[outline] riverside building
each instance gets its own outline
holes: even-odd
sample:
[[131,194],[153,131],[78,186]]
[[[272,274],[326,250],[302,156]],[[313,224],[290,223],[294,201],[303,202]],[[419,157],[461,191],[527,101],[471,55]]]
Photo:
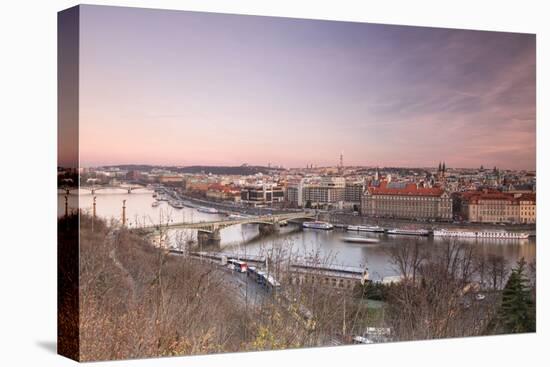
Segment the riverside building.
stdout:
[[437,220],[452,220],[452,201],[448,193],[440,188],[421,188],[413,183],[389,183],[383,180],[378,187],[371,186],[366,189],[362,197],[361,208],[361,214],[365,216],[426,220],[430,219]]
[[344,201],[345,191],[345,180],[343,177],[323,176],[318,184],[310,184],[303,187],[303,199],[304,203],[309,203],[314,206],[324,206]]
[[459,194],[460,214],[462,218],[471,222],[486,223],[536,223],[536,198],[534,193],[524,194],[517,194],[502,192],[495,190],[485,190],[481,191],[470,191]]
[[273,185],[268,185],[265,184],[261,185],[248,186],[241,189],[241,201],[249,205],[254,206],[261,206],[269,204],[278,203],[284,201],[284,191],[282,187]]

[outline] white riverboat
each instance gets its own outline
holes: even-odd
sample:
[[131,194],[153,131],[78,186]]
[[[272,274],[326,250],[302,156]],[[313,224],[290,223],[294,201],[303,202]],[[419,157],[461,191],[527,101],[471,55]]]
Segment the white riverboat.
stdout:
[[529,237],[529,233],[519,232],[495,231],[470,231],[454,230],[441,229],[437,230],[434,230],[434,237],[458,237],[463,238],[496,239],[526,239]]
[[169,202],[170,205],[175,208],[180,209],[184,208],[184,204],[179,201],[174,200]]
[[384,228],[377,226],[370,226],[348,225],[347,228],[348,231],[368,232],[382,233],[384,232]]
[[235,213],[231,213],[233,214],[228,214],[227,218],[228,217],[230,219],[243,219],[248,217],[248,216],[241,214]]
[[217,214],[219,213],[218,209],[206,207],[200,207],[196,209],[198,210],[197,211],[204,213],[211,214]]
[[303,228],[318,229],[327,230],[331,230],[334,228],[333,225],[327,222],[316,221],[312,221],[310,222],[305,222],[302,224]]
[[387,231],[388,234],[395,235],[409,235],[424,236],[428,236],[430,232],[428,231],[430,230],[420,229],[391,229]]

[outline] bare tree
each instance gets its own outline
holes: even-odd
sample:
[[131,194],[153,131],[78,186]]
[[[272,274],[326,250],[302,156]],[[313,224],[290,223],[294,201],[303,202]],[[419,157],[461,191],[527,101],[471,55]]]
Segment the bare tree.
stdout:
[[397,339],[406,340],[426,339],[475,335],[482,334],[485,330],[484,326],[490,319],[489,313],[494,312],[493,308],[483,307],[478,303],[473,302],[473,294],[476,290],[477,278],[475,262],[475,252],[471,246],[453,241],[448,241],[441,247],[437,249],[432,249],[433,255],[418,264],[416,261],[417,257],[404,250],[394,252],[393,259],[395,263],[402,264],[402,269],[410,269],[406,274],[412,274],[412,268],[416,268],[416,276],[414,280],[410,276],[405,278],[398,284],[392,287],[388,301],[388,320]]

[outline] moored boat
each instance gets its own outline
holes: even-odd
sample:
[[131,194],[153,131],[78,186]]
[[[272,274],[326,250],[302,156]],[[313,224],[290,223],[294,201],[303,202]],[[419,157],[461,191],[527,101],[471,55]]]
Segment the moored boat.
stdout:
[[240,219],[247,218],[247,216],[241,214],[237,214],[233,213],[228,215],[228,218],[233,219]]
[[428,231],[430,230],[420,229],[401,229],[395,228],[397,229],[391,229],[387,231],[388,234],[399,235],[409,235],[424,236],[428,236],[430,232]]
[[302,224],[303,228],[316,229],[328,230],[332,230],[334,228],[333,225],[327,222],[317,221],[312,221],[310,222],[305,222]]
[[184,206],[181,202],[177,201],[171,201],[170,204],[173,207],[179,209],[184,208]]
[[441,229],[437,230],[434,230],[434,236],[439,237],[454,237],[467,238],[490,239],[526,239],[529,237],[529,233],[519,232],[495,231],[468,231],[454,230]]
[[370,232],[381,233],[383,233],[384,232],[384,228],[377,226],[364,226],[356,225],[358,226],[353,225],[349,225],[347,228],[348,231]]
[[217,214],[219,213],[218,209],[206,207],[200,207],[196,209],[198,210],[197,211],[204,213],[211,214]]

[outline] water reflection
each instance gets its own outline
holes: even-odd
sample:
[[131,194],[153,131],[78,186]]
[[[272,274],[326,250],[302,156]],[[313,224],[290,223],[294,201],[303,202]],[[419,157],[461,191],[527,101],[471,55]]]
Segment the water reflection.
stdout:
[[[371,233],[356,234],[340,230],[327,231],[307,229],[302,230],[299,225],[293,224],[281,228],[278,234],[267,236],[259,236],[258,225],[252,224],[230,226],[221,230],[221,247],[222,251],[252,254],[264,254],[270,250],[277,250],[301,256],[315,254],[339,264],[355,266],[367,266],[371,275],[376,278],[395,275],[396,271],[389,260],[388,248],[418,242],[435,251],[445,245],[445,240],[441,238],[391,235]],[[222,215],[201,213],[192,208],[174,209],[166,201],[155,207],[151,207],[154,200],[151,192],[140,191],[129,194],[122,190],[103,190],[96,195],[96,207],[97,215],[110,220],[120,221],[122,213],[122,201],[126,199],[126,212],[129,227],[144,224],[175,222],[192,222],[218,220],[226,217]],[[535,239],[523,240],[460,239],[461,242],[474,245],[484,256],[493,255],[501,255],[512,265],[523,256],[529,262],[536,258]],[[179,239],[183,241],[196,240],[196,230],[171,230],[168,237],[173,242]],[[88,212],[92,210],[93,197],[90,193],[82,192],[79,196],[81,210]],[[379,243],[362,244],[345,242],[343,237],[360,236],[379,239]],[[78,201],[76,195],[69,195],[69,207],[74,208]],[[64,194],[59,194],[57,203],[64,207]]]

